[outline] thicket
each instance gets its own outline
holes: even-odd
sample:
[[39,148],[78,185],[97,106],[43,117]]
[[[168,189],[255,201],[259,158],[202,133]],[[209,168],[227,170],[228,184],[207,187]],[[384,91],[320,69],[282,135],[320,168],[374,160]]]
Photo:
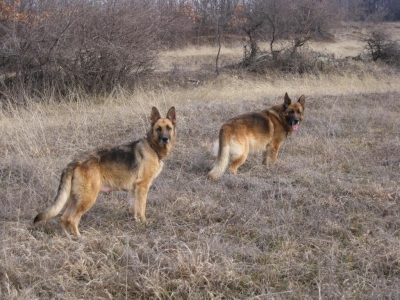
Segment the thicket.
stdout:
[[373,62],[379,60],[391,65],[399,67],[400,65],[400,45],[398,42],[391,40],[390,36],[384,31],[380,30],[375,30],[370,32],[364,37],[362,39],[366,46],[365,47]]
[[131,87],[137,76],[150,70],[160,45],[159,35],[162,28],[162,21],[153,6],[146,1],[121,1],[100,2],[78,1],[59,2],[55,1],[36,1],[24,6],[21,2],[17,1],[3,6],[0,22],[0,70],[2,78],[2,96],[12,95],[23,102],[26,95],[40,95],[46,92],[56,95],[64,95],[74,89],[91,93],[107,92],[117,85]]

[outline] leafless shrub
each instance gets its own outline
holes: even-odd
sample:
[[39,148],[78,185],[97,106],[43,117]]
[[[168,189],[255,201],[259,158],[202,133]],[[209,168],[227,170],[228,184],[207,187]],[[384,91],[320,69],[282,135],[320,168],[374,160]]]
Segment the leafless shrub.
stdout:
[[372,31],[366,36],[362,40],[366,45],[365,47],[373,61],[381,60],[389,64],[400,66],[400,46],[398,42],[395,42],[390,39],[389,35],[384,32],[385,31],[379,30],[381,31]]
[[79,89],[92,93],[98,93],[109,92],[115,86],[132,87],[137,76],[151,69],[153,60],[155,59],[159,43],[158,36],[160,21],[156,12],[150,2],[144,1],[130,1],[120,0],[95,3],[84,0],[75,0],[66,5],[44,1],[39,3],[38,7],[26,8],[26,20],[3,20],[1,29],[3,33],[0,46],[1,73],[4,78],[2,87],[8,92],[21,95],[35,93],[40,94],[50,90],[57,95],[67,94],[71,89]]
[[307,47],[302,47],[293,53],[292,48],[283,49],[275,57],[268,52],[264,51],[260,51],[259,56],[251,64],[247,64],[243,61],[239,63],[239,68],[244,68],[248,71],[260,74],[266,74],[269,72],[277,71],[285,73],[298,74],[303,74],[307,73],[309,74],[328,73],[335,69],[338,64],[334,57],[316,52],[311,50]]
[[372,31],[368,36],[363,39],[363,41],[367,44],[366,47],[369,52],[371,56],[373,61],[376,61],[384,56],[384,50],[387,46],[388,42],[388,38],[386,34],[384,32],[380,31]]
[[[283,67],[286,70],[302,73],[307,72],[313,68],[313,63],[306,61],[309,55],[305,55],[305,51],[298,52],[310,39],[319,39],[330,36],[329,30],[335,22],[336,18],[331,1],[320,1],[316,2],[311,0],[293,1],[288,0],[286,1],[253,1],[249,2],[247,10],[243,13],[246,17],[247,22],[242,26],[247,35],[249,40],[249,45],[245,47],[244,59],[239,65],[251,70],[262,70],[266,67],[279,68]],[[269,42],[269,52],[262,52],[259,48],[259,41],[264,39]],[[289,40],[290,44],[277,46],[277,42],[285,39]],[[268,60],[273,59],[272,63]]]

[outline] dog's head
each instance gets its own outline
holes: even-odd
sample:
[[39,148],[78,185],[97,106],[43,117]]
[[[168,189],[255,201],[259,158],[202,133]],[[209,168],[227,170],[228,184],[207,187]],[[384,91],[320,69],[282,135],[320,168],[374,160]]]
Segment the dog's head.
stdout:
[[286,122],[290,127],[292,132],[293,131],[297,131],[299,129],[299,125],[304,118],[305,98],[304,94],[299,98],[297,102],[291,100],[288,95],[289,94],[285,93],[283,108],[283,116]]
[[171,107],[168,112],[166,118],[161,118],[159,111],[156,107],[152,107],[151,115],[150,119],[151,123],[151,138],[154,144],[156,144],[161,147],[171,144],[175,141],[175,131],[176,117],[175,108]]

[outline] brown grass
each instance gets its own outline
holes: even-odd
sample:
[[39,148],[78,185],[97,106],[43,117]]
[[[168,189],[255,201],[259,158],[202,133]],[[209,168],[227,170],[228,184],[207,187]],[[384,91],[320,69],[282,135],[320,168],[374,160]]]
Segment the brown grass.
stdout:
[[[29,107],[0,112],[0,189],[0,299],[357,299],[400,299],[400,161],[399,157],[400,141],[400,81],[397,73],[382,66],[364,65],[355,66],[356,73],[343,72],[338,75],[253,78],[242,74],[224,76],[183,89],[169,86],[151,90],[144,89],[133,94],[120,92],[117,98],[96,99],[89,103],[85,99],[63,104],[53,103],[49,98],[47,104],[30,103]],[[95,205],[82,219],[80,226],[82,238],[65,237],[58,217],[37,226],[32,225],[32,218],[51,202],[55,194],[61,170],[75,154],[105,144],[114,144],[142,137],[148,128],[148,118],[152,104],[158,106],[163,115],[171,105],[176,105],[178,121],[178,141],[172,155],[165,160],[165,168],[150,189],[147,213],[150,223],[145,227],[134,222],[128,212],[127,194],[120,192],[101,195]],[[219,182],[209,182],[205,176],[214,162],[208,152],[223,121],[239,113],[260,109],[281,102],[285,91],[294,99],[306,93],[306,119],[299,132],[292,135],[283,145],[277,165],[267,171],[261,164],[261,155],[252,155],[235,176],[226,173]]]

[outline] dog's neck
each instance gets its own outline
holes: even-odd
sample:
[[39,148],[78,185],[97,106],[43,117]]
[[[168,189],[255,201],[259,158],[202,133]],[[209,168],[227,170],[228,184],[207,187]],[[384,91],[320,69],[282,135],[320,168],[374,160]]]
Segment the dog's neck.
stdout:
[[268,112],[276,117],[277,119],[286,130],[286,137],[288,137],[288,135],[292,132],[289,130],[287,130],[287,126],[283,123],[280,115],[280,111],[274,107],[273,107],[269,109]]
[[149,136],[146,139],[150,147],[156,154],[159,160],[162,160],[163,157],[162,157],[158,148],[153,142]]
[[274,107],[271,108],[267,110],[270,114],[271,114],[277,117],[277,119],[281,122],[279,114],[279,111],[275,109],[274,108]]

